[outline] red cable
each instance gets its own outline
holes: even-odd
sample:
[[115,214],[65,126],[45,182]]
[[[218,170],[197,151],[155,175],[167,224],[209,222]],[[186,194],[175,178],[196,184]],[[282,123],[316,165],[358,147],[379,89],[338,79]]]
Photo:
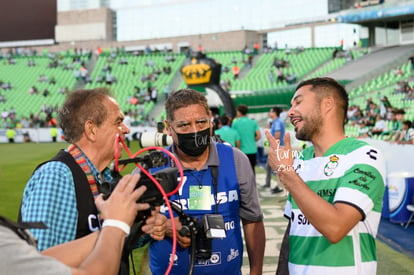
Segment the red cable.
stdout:
[[[139,155],[146,151],[154,150],[158,150],[162,151],[172,158],[177,166],[179,170],[180,179],[179,183],[175,189],[167,194],[163,188],[157,180],[145,169],[138,163],[134,164],[154,183],[161,193],[168,208],[172,228],[175,229],[175,222],[174,217],[170,203],[168,197],[176,193],[181,187],[183,183],[184,177],[183,169],[181,164],[176,156],[169,151],[161,147],[154,146],[143,148],[134,154],[132,154],[122,138],[118,134],[115,139],[115,146],[114,144],[115,151],[114,170],[120,172],[125,168],[126,164],[123,165],[121,170],[119,170],[119,159],[118,155],[119,151],[118,145],[120,141],[126,152],[130,158],[134,158]],[[176,253],[177,236],[176,230],[172,230],[172,253],[168,267],[164,275],[168,275],[171,271]]]

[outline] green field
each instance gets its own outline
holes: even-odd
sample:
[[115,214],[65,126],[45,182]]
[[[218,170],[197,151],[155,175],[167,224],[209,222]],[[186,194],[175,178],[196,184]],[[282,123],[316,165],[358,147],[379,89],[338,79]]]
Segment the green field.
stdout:
[[[58,150],[67,146],[65,143],[27,143],[25,144],[0,144],[0,184],[1,190],[0,215],[16,220],[23,190],[26,183],[30,177],[34,168],[40,163],[54,156]],[[377,240],[378,256],[378,274],[390,275],[399,274],[411,274],[414,269],[414,260],[404,255],[393,250]],[[134,257],[135,267],[139,270],[142,265],[141,261],[144,255],[145,248],[134,253]],[[130,151],[134,152],[138,149],[133,147]],[[140,271],[138,274],[142,274]]]

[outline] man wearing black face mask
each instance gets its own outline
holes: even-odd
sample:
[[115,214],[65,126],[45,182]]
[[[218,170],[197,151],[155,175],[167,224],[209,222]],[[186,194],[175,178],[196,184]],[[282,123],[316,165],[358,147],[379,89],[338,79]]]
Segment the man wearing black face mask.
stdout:
[[[242,222],[250,266],[250,275],[262,274],[262,270],[265,242],[265,235],[263,221],[263,217],[258,198],[254,175],[247,157],[238,149],[221,143],[217,143],[211,139],[212,129],[211,118],[206,97],[197,91],[189,89],[184,89],[171,94],[166,102],[166,110],[167,114],[166,127],[167,133],[172,136],[173,144],[169,149],[176,155],[184,168],[184,183],[178,194],[170,198],[180,204],[185,214],[198,219],[207,214],[218,214],[223,216],[226,233],[225,239],[212,239],[211,255],[209,259],[197,259],[191,264],[191,247],[195,245],[188,236],[177,235],[179,244],[171,274],[188,274],[189,270],[193,264],[193,274],[213,274],[218,273],[241,274],[241,269],[243,256]],[[169,262],[173,239],[166,237],[164,241],[152,242],[150,248],[150,267],[153,275],[165,274]],[[169,223],[166,236],[172,237],[172,230],[179,231],[183,226],[176,217],[176,228],[172,228]],[[165,206],[160,212],[168,215]]]
[[184,153],[192,157],[197,157],[204,153],[210,144],[210,135],[211,129],[207,127],[206,129],[198,132],[182,134],[174,131],[178,139],[177,147]]

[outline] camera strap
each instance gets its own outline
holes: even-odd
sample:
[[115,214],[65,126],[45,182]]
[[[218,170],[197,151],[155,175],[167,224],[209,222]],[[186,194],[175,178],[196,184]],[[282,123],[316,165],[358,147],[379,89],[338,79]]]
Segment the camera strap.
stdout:
[[0,216],[0,225],[4,226],[10,229],[17,234],[20,238],[28,243],[28,244],[37,248],[37,241],[27,229],[32,228],[42,229],[46,229],[47,228],[43,222],[27,222],[17,223],[10,220],[2,216]]
[[213,179],[214,196],[215,204],[215,213],[218,214],[218,203],[217,199],[218,189],[218,167],[216,166],[210,166],[211,175]]
[[97,185],[95,178],[82,151],[76,146],[76,145],[72,144],[68,147],[68,153],[70,153],[78,165],[81,167],[85,174],[87,178],[89,185],[91,191],[94,198],[95,198],[100,194]]

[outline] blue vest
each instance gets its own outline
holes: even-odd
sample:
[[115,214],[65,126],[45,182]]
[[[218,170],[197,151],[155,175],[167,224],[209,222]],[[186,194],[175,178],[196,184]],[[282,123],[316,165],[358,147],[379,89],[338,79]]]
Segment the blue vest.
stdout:
[[[218,169],[218,188],[217,193],[218,211],[224,218],[226,233],[226,239],[212,239],[212,257],[208,260],[201,260],[195,259],[193,274],[197,275],[202,274],[230,274],[234,275],[241,274],[241,270],[243,255],[243,247],[239,214],[240,200],[240,191],[235,168],[232,146],[221,144],[216,145],[220,162]],[[211,173],[211,167],[206,170],[196,171],[188,170],[183,173],[186,179],[180,196],[176,195],[172,196],[169,200],[179,200],[185,204],[183,209],[185,213],[193,217],[201,218],[205,214],[215,214],[216,205],[213,199],[210,210],[192,210],[187,208],[188,204],[190,186],[210,186],[212,198],[214,198],[215,190],[213,184],[213,179]],[[150,267],[153,275],[164,274],[168,266],[172,247],[172,239],[168,238],[161,241],[155,241],[150,244]],[[182,275],[188,273],[190,266],[190,248],[184,249],[177,244],[177,249],[174,264],[170,274]],[[168,212],[164,214],[169,217]]]

